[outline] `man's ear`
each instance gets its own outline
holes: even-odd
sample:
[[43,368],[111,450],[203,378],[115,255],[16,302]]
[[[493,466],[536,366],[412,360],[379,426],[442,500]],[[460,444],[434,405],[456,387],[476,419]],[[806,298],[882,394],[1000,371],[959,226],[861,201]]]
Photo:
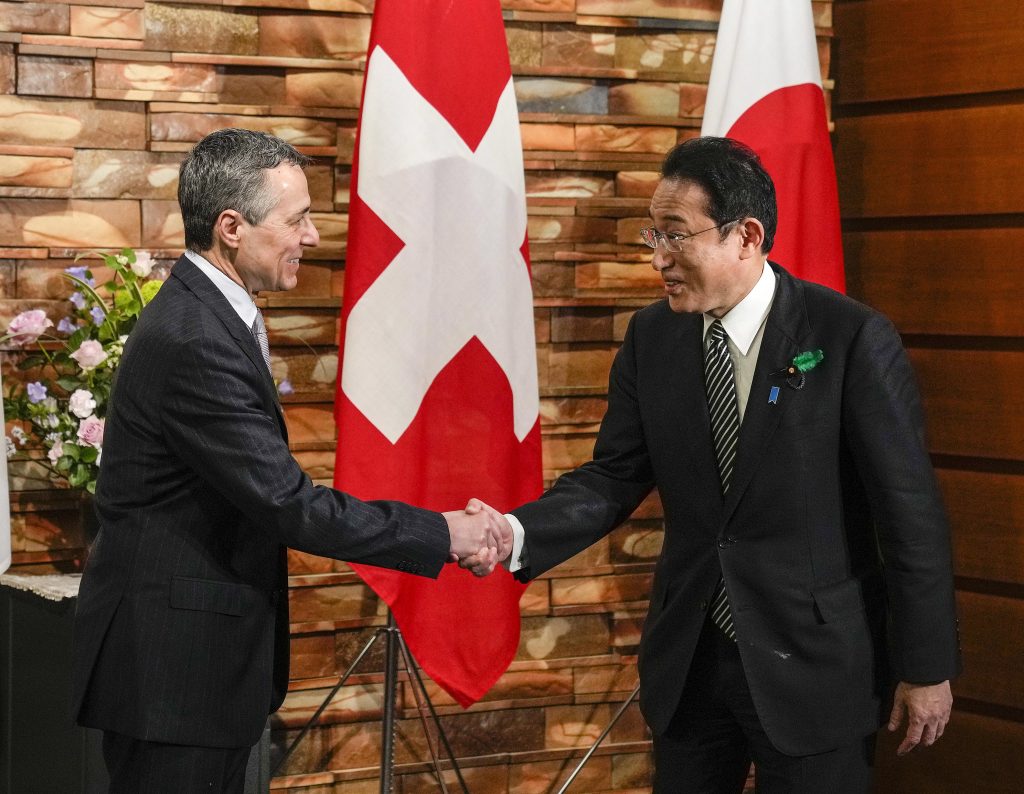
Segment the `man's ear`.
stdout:
[[238,248],[240,241],[240,229],[245,222],[240,213],[232,209],[226,209],[219,215],[214,224],[213,231],[215,239],[220,239],[227,248]]
[[738,225],[738,229],[741,239],[741,251],[740,258],[743,259],[761,256],[761,249],[765,235],[763,226],[760,221],[755,218],[749,217],[743,219]]

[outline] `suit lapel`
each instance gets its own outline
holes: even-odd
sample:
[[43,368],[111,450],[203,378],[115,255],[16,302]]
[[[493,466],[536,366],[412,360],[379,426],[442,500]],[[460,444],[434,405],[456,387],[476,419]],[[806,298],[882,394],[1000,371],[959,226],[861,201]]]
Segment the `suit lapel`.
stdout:
[[721,488],[711,435],[709,413],[703,376],[704,360],[702,339],[703,331],[702,314],[672,315],[674,328],[670,338],[672,342],[667,351],[669,360],[663,371],[667,374],[666,393],[672,402],[671,414],[675,419],[675,432],[684,447],[684,458],[690,465],[692,473],[687,485],[704,494],[700,502],[720,509],[722,502]]
[[217,287],[193,262],[183,255],[179,259],[173,267],[171,275],[180,279],[193,294],[208,307],[256,368],[260,375],[260,379],[274,406],[282,433],[286,437],[286,426],[274,383],[254,337],[223,294]]
[[789,363],[800,352],[799,345],[810,331],[807,319],[799,283],[781,268],[771,264],[778,276],[778,286],[765,328],[741,428],[737,456],[725,505],[724,522],[728,520],[742,496],[754,473],[761,464],[761,458],[791,400],[781,399],[774,404],[768,401],[771,385],[779,385],[785,387],[781,379],[770,377]]

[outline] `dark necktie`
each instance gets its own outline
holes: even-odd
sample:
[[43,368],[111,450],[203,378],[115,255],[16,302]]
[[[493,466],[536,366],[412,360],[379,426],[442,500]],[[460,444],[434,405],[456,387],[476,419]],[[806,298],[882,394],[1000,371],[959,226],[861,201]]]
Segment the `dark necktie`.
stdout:
[[256,315],[251,328],[251,331],[260,349],[269,372],[271,369],[269,346],[267,332],[261,312],[257,309]]
[[[712,434],[718,466],[723,495],[727,493],[737,451],[740,423],[733,367],[727,344],[725,331],[720,320],[715,320],[710,327],[705,359],[705,378]],[[729,638],[735,640],[736,636],[724,583],[724,579],[720,579],[712,600],[711,610],[712,620]]]

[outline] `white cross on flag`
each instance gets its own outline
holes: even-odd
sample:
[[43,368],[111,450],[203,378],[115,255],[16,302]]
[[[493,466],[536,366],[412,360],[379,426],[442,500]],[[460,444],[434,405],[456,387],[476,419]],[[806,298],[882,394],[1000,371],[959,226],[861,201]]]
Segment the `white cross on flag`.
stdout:
[[842,291],[845,285],[835,170],[827,125],[811,0],[724,0],[719,26],[701,131],[703,135],[725,136],[743,142],[757,152],[776,185],[780,223],[770,257],[796,275]]
[[[376,0],[351,188],[349,233],[342,316],[342,362],[336,406],[338,437],[335,485],[358,497],[399,499],[436,510],[460,509],[474,495],[502,511],[538,496],[542,485],[533,307],[528,258],[524,177],[517,109],[499,0]],[[502,569],[482,581],[450,564],[436,581],[370,566],[352,566],[390,606],[407,643],[424,670],[465,707],[481,697],[508,667],[518,646],[520,585]]]

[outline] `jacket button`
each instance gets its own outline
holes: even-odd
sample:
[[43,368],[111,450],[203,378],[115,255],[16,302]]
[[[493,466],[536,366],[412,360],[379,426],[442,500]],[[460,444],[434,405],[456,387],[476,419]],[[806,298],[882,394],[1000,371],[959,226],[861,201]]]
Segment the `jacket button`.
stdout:
[[703,612],[707,610],[709,605],[707,600],[702,600],[700,603],[700,608]]

